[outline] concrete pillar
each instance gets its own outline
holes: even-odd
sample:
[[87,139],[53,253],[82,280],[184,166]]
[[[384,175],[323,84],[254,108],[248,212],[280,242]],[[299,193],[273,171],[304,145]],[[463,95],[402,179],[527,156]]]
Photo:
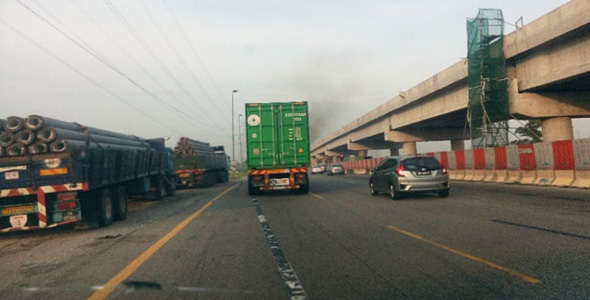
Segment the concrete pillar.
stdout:
[[404,142],[403,144],[403,148],[402,148],[404,156],[405,155],[415,155],[417,152],[416,147],[416,142]]
[[390,148],[390,156],[395,156],[399,155],[399,148]]
[[464,150],[465,150],[465,145],[464,140],[460,139],[462,140],[451,140],[451,151]]
[[362,150],[358,151],[358,156],[363,158],[367,156],[368,150]]
[[574,137],[573,132],[573,128],[572,121],[570,117],[556,117],[554,118],[548,118],[542,120],[542,133],[544,142],[550,142],[562,140],[573,140]]

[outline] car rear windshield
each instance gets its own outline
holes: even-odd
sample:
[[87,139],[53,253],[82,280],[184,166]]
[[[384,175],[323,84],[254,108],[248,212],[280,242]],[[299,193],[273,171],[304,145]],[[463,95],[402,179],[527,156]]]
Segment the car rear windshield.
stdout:
[[435,158],[431,157],[417,157],[415,158],[409,158],[404,160],[404,168],[408,170],[418,170],[425,169],[430,170],[439,169],[441,168],[440,164]]
[[338,164],[334,164],[334,165],[331,166],[334,167],[338,167],[342,168],[342,165]]

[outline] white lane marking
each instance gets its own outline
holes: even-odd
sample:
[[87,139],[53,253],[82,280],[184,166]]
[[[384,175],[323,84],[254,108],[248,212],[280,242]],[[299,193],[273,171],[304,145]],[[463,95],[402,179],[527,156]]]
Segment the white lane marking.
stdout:
[[260,205],[256,199],[251,199],[256,209],[259,222],[261,224],[263,232],[266,238],[280,274],[282,281],[290,300],[304,300],[308,299],[306,293],[293,268],[288,261],[281,248],[274,234],[262,212]]

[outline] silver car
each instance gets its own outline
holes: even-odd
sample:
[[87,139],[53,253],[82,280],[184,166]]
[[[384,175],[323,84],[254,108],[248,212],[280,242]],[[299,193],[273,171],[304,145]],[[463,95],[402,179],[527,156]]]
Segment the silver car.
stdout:
[[369,182],[371,195],[376,195],[380,193],[388,193],[392,199],[398,199],[401,194],[412,192],[436,192],[441,197],[448,197],[451,186],[447,169],[442,166],[436,158],[428,156],[393,156],[382,161],[374,171]]

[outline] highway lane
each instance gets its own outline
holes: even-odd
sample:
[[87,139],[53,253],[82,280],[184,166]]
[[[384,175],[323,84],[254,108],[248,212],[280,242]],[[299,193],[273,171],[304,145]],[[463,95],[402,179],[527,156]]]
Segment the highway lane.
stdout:
[[[393,202],[386,195],[370,196],[367,185],[368,176],[337,176],[313,175],[310,195],[282,193],[248,196],[244,183],[232,182],[207,189],[187,190],[161,202],[136,202],[128,220],[107,228],[75,232],[67,228],[41,232],[12,234],[0,237],[0,267],[3,271],[0,283],[0,298],[5,299],[87,299],[118,274],[125,278],[107,295],[108,299],[152,299],[173,298],[196,299],[296,299],[299,294],[314,299],[395,299],[456,298],[590,299],[590,191],[558,188],[455,182],[450,197],[442,199],[435,195],[413,195]],[[138,257],[185,219],[205,207],[200,213],[132,271],[124,271]],[[228,192],[210,204],[223,190]]]

